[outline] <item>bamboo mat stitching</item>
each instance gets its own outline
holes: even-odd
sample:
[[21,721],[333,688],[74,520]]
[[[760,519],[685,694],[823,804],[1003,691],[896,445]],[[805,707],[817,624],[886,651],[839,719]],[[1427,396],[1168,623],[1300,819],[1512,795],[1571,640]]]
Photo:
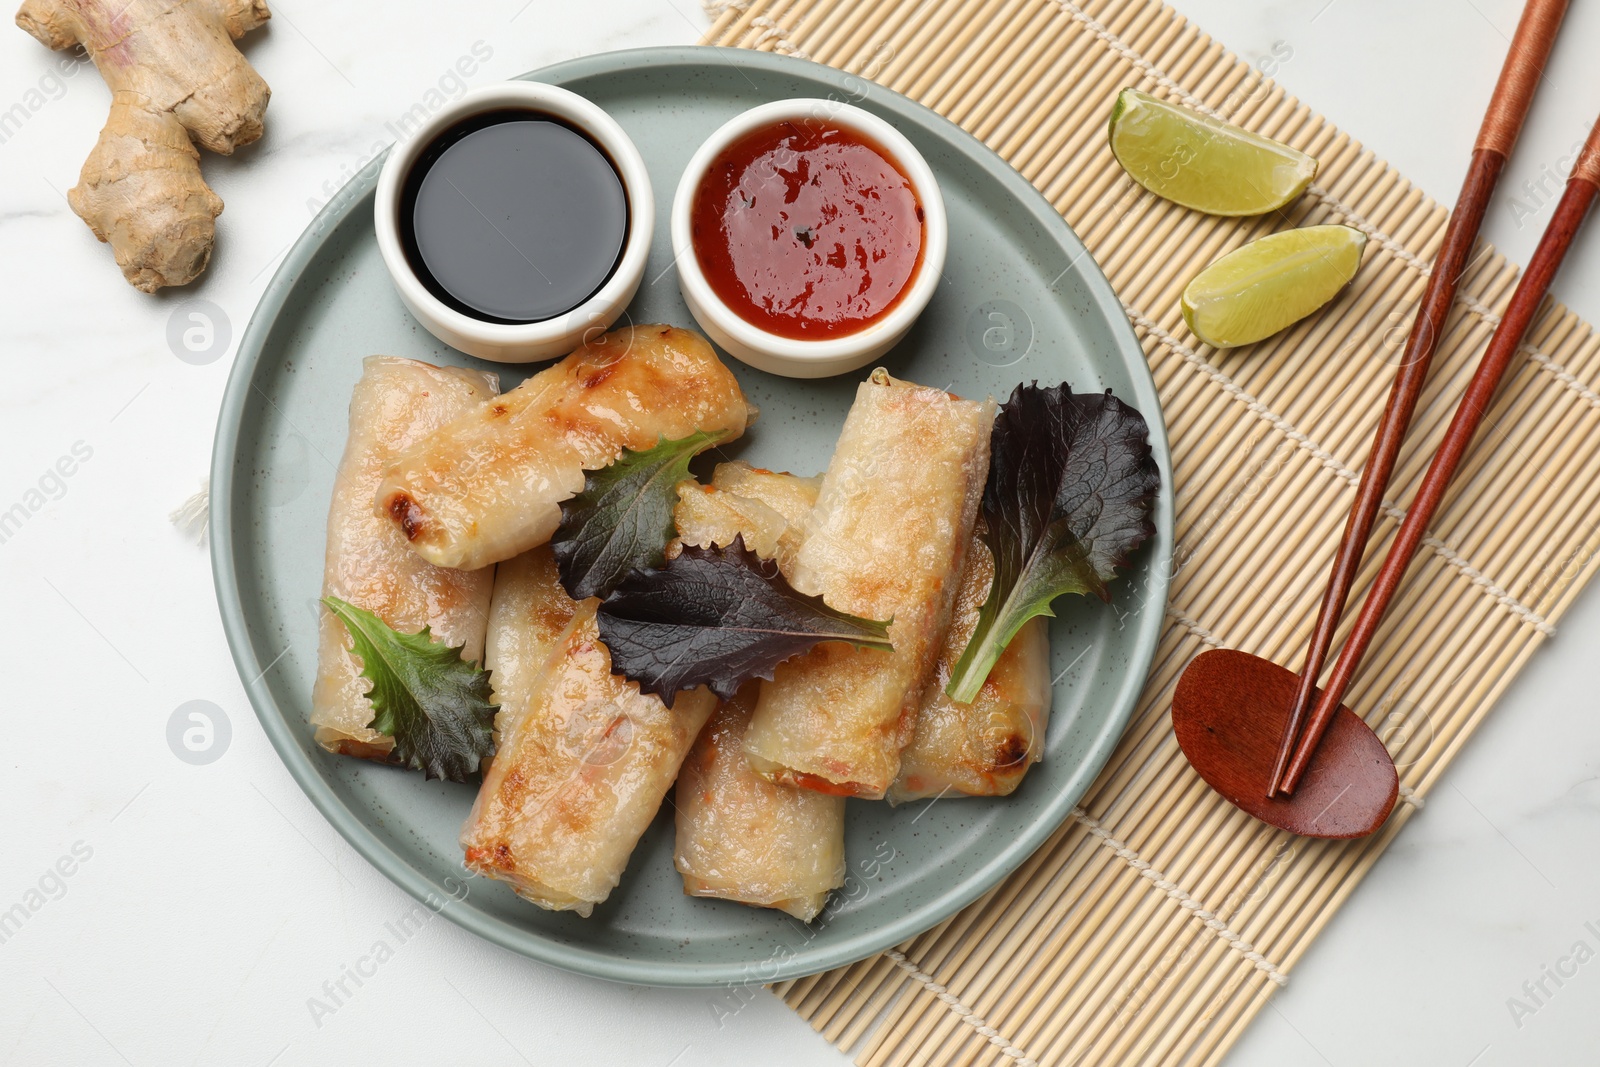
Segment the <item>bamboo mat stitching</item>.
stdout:
[[752,25],[762,28],[763,32],[757,38],[757,45],[769,39],[775,41],[774,47],[776,51],[802,59],[810,59],[809,55],[795,47],[786,30],[769,17],[761,16],[752,20]]
[[[1081,807],[1074,807],[1070,813],[1073,819],[1101,844],[1210,930],[1279,987],[1288,986],[1290,977],[1258,951],[1253,944],[1235,932],[1211,910],[1154,867],[1125,842],[1115,837]],[[890,948],[883,953],[920,986],[930,993],[964,1024],[983,1036],[1005,1056],[1015,1061],[1019,1067],[1041,1067],[1038,1063],[902,952]],[[1420,808],[1424,802],[1407,787],[1402,787],[1404,799]]]
[[[750,24],[762,30],[754,42],[755,48],[770,40],[774,42],[774,50],[796,58],[810,60],[810,56],[795,46],[786,29],[769,16],[759,16],[751,20]],[[726,13],[732,11],[744,13],[750,8],[747,0],[703,0],[703,9],[714,23]]]
[[[1592,407],[1600,411],[1600,395],[1588,387],[1567,368],[1532,344],[1524,342],[1518,346],[1519,350],[1537,363]],[[1502,317],[1470,294],[1463,292],[1457,296],[1457,301],[1492,327],[1498,327],[1502,321]]]
[[1071,816],[1102,844],[1191,914],[1280,987],[1288,985],[1289,977],[1257,951],[1251,943],[1233,931],[1209,909],[1169,879],[1125,843],[1106,830],[1100,821],[1090,816],[1080,807],[1074,807]]
[[[1161,86],[1177,94],[1190,106],[1222,121],[1229,121],[1229,117],[1188,90],[1070,0],[1050,0],[1074,19],[1080,22],[1112,50],[1146,73]],[[1382,230],[1323,186],[1313,183],[1307,190],[1309,195],[1323,202],[1384,248],[1425,277],[1431,273],[1431,264],[1413,253],[1400,242]],[[1600,410],[1600,397],[1558,363],[1533,345],[1525,344],[1519,347],[1565,386],[1576,392],[1593,406]],[[1461,290],[1454,300],[1494,328],[1500,324],[1502,317],[1467,291]]]
[[[1600,395],[1588,387],[1563,365],[1528,343],[1518,347],[1531,358],[1554,376],[1592,407],[1600,411]],[[1484,320],[1498,326],[1500,317],[1484,315]]]
[[1222,639],[1205,627],[1196,619],[1185,613],[1175,606],[1169,605],[1166,612],[1168,616],[1181,624],[1195,636],[1205,643],[1214,647],[1224,647]]
[[921,986],[931,993],[965,1024],[983,1036],[1003,1054],[1017,1063],[1017,1067],[1041,1067],[1041,1065],[1012,1043],[968,1007],[942,984],[938,982],[899,951],[891,949],[882,953]]
[[[1189,346],[1178,340],[1147,315],[1125,303],[1123,307],[1132,322],[1152,336],[1160,343],[1202,371],[1226,392],[1247,405],[1248,409],[1309,453],[1336,475],[1352,485],[1359,484],[1359,475],[1283,417],[1278,415]],[[1487,576],[1431,531],[1423,540],[1424,544],[1490,596],[1502,607],[1546,636],[1554,636],[1555,626]],[[1383,510],[1397,521],[1404,521],[1405,511],[1386,498],[1382,503]]]

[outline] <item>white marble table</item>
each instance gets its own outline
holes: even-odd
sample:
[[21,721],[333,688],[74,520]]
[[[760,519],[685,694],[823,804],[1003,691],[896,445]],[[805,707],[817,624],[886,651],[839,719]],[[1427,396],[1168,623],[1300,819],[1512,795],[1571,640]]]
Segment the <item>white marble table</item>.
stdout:
[[[0,345],[12,383],[0,397],[0,510],[27,501],[28,521],[0,539],[0,669],[5,680],[0,782],[0,906],[38,904],[0,943],[0,1064],[445,1064],[451,1062],[837,1065],[846,1061],[773,998],[605,985],[534,965],[438,921],[414,933],[330,1012],[310,1008],[412,903],[345,845],[301,795],[258,729],[224,647],[206,555],[166,520],[203,476],[232,348],[203,366],[175,359],[165,335],[178,298],[133,292],[62,199],[105,116],[107,93],[91,71],[52,81],[53,57],[16,29],[0,29],[0,157]],[[1592,649],[1600,638],[1600,593],[1589,594],[1533,664],[1228,1061],[1233,1064],[1589,1064],[1600,1033],[1600,768]],[[275,20],[246,49],[275,89],[265,140],[231,160],[207,159],[207,176],[227,203],[217,255],[197,294],[221,307],[236,341],[277,260],[316,208],[432,88],[451,93],[457,58],[485,52],[473,85],[593,50],[694,41],[707,22],[691,0],[462,0],[453,4],[274,1]],[[1249,6],[1222,0],[1179,0],[1179,8],[1248,59],[1272,59],[1279,80],[1439,197],[1450,199],[1518,7],[1514,0],[1289,0]],[[1525,260],[1549,208],[1534,187],[1600,110],[1600,75],[1581,46],[1600,37],[1600,9],[1579,4],[1487,228],[1490,239]],[[223,758],[199,767],[176,759],[166,740],[169,717],[188,700],[212,701],[232,724]],[[1556,287],[1581,313],[1600,320],[1600,234],[1589,235]]]

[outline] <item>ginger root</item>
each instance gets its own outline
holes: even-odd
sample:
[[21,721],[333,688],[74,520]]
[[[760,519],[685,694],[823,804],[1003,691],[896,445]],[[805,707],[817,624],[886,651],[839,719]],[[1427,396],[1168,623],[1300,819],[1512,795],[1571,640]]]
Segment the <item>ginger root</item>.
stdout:
[[206,268],[214,241],[214,220],[224,205],[202,178],[195,142],[222,155],[259,138],[270,90],[231,42],[271,18],[264,0],[25,0],[15,18],[19,26],[53,50],[83,46],[113,94],[109,118],[68,197],[71,207],[111,249],[128,282],[145,292],[190,282]]

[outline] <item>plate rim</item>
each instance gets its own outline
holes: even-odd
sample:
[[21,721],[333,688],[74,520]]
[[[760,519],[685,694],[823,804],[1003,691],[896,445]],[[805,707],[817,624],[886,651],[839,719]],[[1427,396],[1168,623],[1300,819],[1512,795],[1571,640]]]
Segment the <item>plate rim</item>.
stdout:
[[[819,949],[810,944],[777,960],[728,963],[642,961],[561,941],[470,908],[452,907],[451,896],[393,850],[336,795],[301,748],[291,718],[272,696],[246,622],[234,541],[235,463],[248,399],[272,329],[303,272],[333,231],[372,188],[389,149],[385,149],[333,196],[293,244],[262,295],[243,333],[220,405],[211,461],[211,562],[219,611],[231,656],[256,717],[290,775],[329,824],[374,868],[412,897],[485,940],[547,965],[601,979],[654,986],[701,987],[786,981],[857,962],[931,929],[993,888],[1025,862],[1071,816],[1079,800],[1105,766],[1125,730],[1148,676],[1159,641],[1169,593],[1174,521],[1171,458],[1158,392],[1144,351],[1120,301],[1094,257],[1044,195],[997,153],[938,113],[894,91],[846,71],[774,53],[738,50],[738,63],[790,75],[845,93],[870,84],[869,94],[857,104],[918,125],[974,159],[1013,194],[1014,201],[1074,253],[1073,263],[1095,307],[1106,317],[1133,382],[1133,396],[1150,428],[1150,444],[1163,479],[1153,514],[1157,533],[1140,552],[1149,562],[1147,591],[1126,673],[1110,700],[1112,711],[1085,747],[1085,757],[1064,787],[999,853],[970,871],[962,881],[890,921]],[[733,61],[707,58],[716,46],[684,45],[600,52],[540,68],[513,78],[564,85],[633,68],[704,67]]]

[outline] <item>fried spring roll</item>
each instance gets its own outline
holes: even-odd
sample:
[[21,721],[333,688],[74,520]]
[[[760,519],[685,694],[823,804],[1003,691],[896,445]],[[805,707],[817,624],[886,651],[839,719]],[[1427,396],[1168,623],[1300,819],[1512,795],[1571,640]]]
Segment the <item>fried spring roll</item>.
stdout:
[[945,638],[988,467],[993,401],[969,402],[939,390],[898,381],[879,368],[858,390],[793,563],[791,583],[802,592],[821,595],[830,606],[867,618],[892,619],[890,652],[829,642],[778,667],[773,681],[765,683],[745,741],[751,767],[769,779],[832,793],[879,799],[897,776],[901,749],[910,741],[920,700]]
[[790,526],[800,528],[816,501],[823,482],[822,476],[804,477],[785,472],[777,472],[755,467],[741,461],[719,463],[714,470],[712,483],[715,488],[742,498],[752,499],[767,505],[780,514]]
[[[675,521],[680,534],[679,541],[701,546],[728,545],[742,533],[746,546],[762,557],[776,560],[787,575],[801,538],[801,524],[815,502],[822,479],[769,471],[735,461],[717,465],[710,487],[688,480],[678,487],[679,502],[675,509]],[[669,555],[676,556],[677,548],[669,545]]]
[[[482,660],[493,572],[446,569],[432,565],[411,551],[400,532],[372,512],[371,501],[384,469],[401,452],[495,395],[498,382],[493,374],[439,367],[398,357],[369,356],[351,397],[347,444],[338,469],[328,518],[323,592],[371,611],[400,632],[415,632],[428,625],[435,640],[463,647],[463,659]],[[375,715],[366,695],[372,683],[362,676],[345,628],[325,607],[319,609],[319,668],[313,691],[311,720],[317,742],[330,751],[377,760],[389,760],[394,740],[367,727]]]
[[541,688],[552,655],[577,615],[578,604],[564,592],[552,549],[546,544],[496,566],[493,598],[489,610],[484,665],[490,672],[499,708],[493,728],[497,751],[506,725],[517,719]]
[[765,559],[778,559],[780,542],[790,527],[781,514],[760,501],[723,492],[713,486],[687,481],[677,487],[678,498],[674,511],[679,537],[667,545],[668,558],[677,557],[682,543],[706,547],[730,545],[741,534],[746,547]]
[[962,576],[953,619],[932,680],[923,695],[912,741],[901,754],[900,773],[887,794],[892,804],[948,793],[981,796],[1009,795],[1018,785],[1031,765],[1041,758],[1052,693],[1046,618],[1033,618],[1019,630],[995,664],[979,693],[970,704],[958,704],[944,693],[953,669],[970,639],[993,578],[993,558],[984,542],[975,538]]
[[699,334],[653,324],[615,330],[587,344],[504,395],[465,414],[391,464],[375,494],[373,507],[399,530],[423,558],[442,567],[475,568],[509,558],[548,540],[560,521],[559,503],[583,489],[585,470],[606,466],[626,449],[639,450],[701,430],[744,430],[751,412],[735,379]]
[[[993,558],[981,539],[975,535],[962,574],[950,625],[934,674],[923,695],[911,743],[901,753],[901,772],[886,795],[893,804],[947,793],[982,796],[1010,794],[1042,753],[1052,693],[1046,618],[1030,620],[1005,649],[973,703],[964,706],[949,699],[944,692],[954,667],[976,627],[978,615],[993,578]],[[700,523],[706,536],[693,544],[724,544],[741,529],[759,554],[773,555],[759,545],[784,542],[759,527],[750,530],[751,498],[767,501],[784,512],[791,536],[815,500],[819,481],[755,468],[736,462],[717,466],[712,485],[729,491],[720,494],[687,484],[680,492],[687,495],[677,514],[681,534],[686,520]],[[791,569],[779,552],[780,568]]]
[[[541,549],[530,562],[506,565],[496,584],[490,629],[494,694],[502,709],[497,718],[498,748],[460,837],[468,869],[509,883],[520,896],[550,910],[571,910],[587,917],[618,883],[632,851],[654,817],[716,700],[706,689],[678,694],[672,710],[611,671],[610,655],[599,639],[594,598],[574,604],[558,584],[547,554]],[[547,649],[546,640],[561,612],[571,612],[566,624]]]
[[845,883],[844,798],[767,781],[750,770],[744,751],[744,736],[762,683],[748,683],[733,700],[721,703],[701,733],[681,771],[676,790],[676,864],[688,895],[731,900],[781,910],[808,923],[822,911],[831,890]]
[[[830,890],[844,884],[844,798],[767,781],[751,771],[744,752],[744,737],[762,682],[750,682],[730,701],[722,702],[702,730],[681,771],[676,790],[676,863],[688,894],[775,908],[808,922],[821,912]],[[801,520],[816,498],[816,481],[756,470],[740,463],[719,465],[711,487],[686,486],[674,517],[682,540],[697,545],[728,544],[739,534],[760,554],[770,555],[757,545],[776,545],[788,524]],[[715,487],[717,482],[772,490],[765,494],[775,507]]]

